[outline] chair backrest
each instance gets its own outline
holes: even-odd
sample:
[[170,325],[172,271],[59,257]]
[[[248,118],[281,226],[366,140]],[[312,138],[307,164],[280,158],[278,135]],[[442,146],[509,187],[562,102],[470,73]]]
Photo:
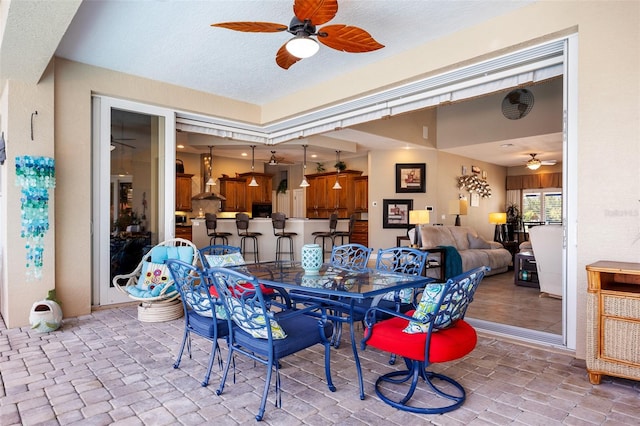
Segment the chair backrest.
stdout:
[[277,322],[271,317],[257,278],[253,276],[243,274],[237,271],[225,268],[210,268],[205,271],[206,276],[215,287],[216,292],[221,301],[229,321],[233,321],[237,326],[253,337],[266,339],[270,342],[274,339],[286,337]]
[[474,295],[479,285],[489,268],[482,266],[471,270],[449,279],[446,284],[443,296],[440,300],[439,306],[435,317],[433,323],[436,328],[445,328],[453,325],[456,321],[465,317],[468,306],[473,300]]
[[189,321],[188,311],[191,310],[202,316],[211,317],[215,316],[215,301],[212,297],[209,290],[209,283],[204,278],[202,269],[195,266],[179,260],[171,259],[166,262],[182,301],[186,320]]
[[242,256],[240,247],[225,245],[211,245],[199,250],[203,267],[215,267],[220,266],[244,264],[244,260]]
[[238,235],[241,235],[247,232],[249,225],[249,215],[245,213],[237,213],[236,216],[236,224]]
[[354,213],[350,215],[349,220],[348,229],[348,233],[349,237],[352,235],[358,215]]
[[406,247],[394,247],[386,249],[379,249],[376,261],[376,269],[415,275],[421,275],[426,263],[428,252]]
[[352,243],[333,247],[330,261],[330,265],[342,268],[354,270],[361,270],[366,269],[372,250],[372,249],[356,243]]
[[284,231],[286,219],[286,215],[280,212],[276,212],[272,214],[272,222],[275,236],[279,232],[280,232]]
[[205,222],[207,231],[215,231],[217,227],[217,215],[213,213],[205,213]]
[[536,260],[536,266],[541,292],[556,296],[562,296],[562,260],[563,238],[562,225],[540,225],[529,228],[529,235],[533,252]]
[[329,227],[330,233],[335,233],[336,229],[337,229],[338,219],[338,215],[337,213],[333,213],[330,215],[329,222]]

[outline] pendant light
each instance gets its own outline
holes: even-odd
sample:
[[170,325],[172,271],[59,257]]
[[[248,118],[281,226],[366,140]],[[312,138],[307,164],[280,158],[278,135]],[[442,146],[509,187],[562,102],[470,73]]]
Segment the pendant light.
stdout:
[[209,146],[209,178],[206,183],[206,186],[216,186],[215,180],[213,179],[212,174],[212,165],[213,161],[212,152],[212,146]]
[[255,179],[255,176],[253,175],[254,169],[254,155],[255,145],[251,145],[252,151],[252,162],[251,166],[252,178],[248,186],[253,187],[258,187],[259,185]]
[[[332,188],[332,189],[337,190],[341,190],[342,188],[340,184],[339,183],[339,176],[340,170],[337,166],[336,168],[337,172],[336,176],[336,180],[334,185]],[[340,152],[338,149],[336,152],[336,156],[337,160],[336,161],[336,166],[340,161]]]
[[303,178],[301,184],[300,182],[300,187],[306,187],[310,186],[310,185],[307,180],[305,175],[306,171],[306,155],[307,145],[303,145],[304,152],[303,173]]

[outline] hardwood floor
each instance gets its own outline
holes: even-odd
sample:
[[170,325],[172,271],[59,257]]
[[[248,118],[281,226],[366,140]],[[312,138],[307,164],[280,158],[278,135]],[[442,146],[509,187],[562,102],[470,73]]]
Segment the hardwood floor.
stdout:
[[562,300],[548,297],[540,297],[539,289],[514,285],[514,274],[512,270],[504,273],[484,278],[475,294],[474,300],[469,306],[466,317],[477,319],[561,335],[562,331]]

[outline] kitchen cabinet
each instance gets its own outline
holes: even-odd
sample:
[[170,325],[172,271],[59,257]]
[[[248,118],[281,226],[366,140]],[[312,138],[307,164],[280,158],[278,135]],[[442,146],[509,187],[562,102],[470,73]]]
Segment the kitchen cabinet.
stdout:
[[192,211],[192,180],[193,174],[187,174],[177,173],[176,176],[175,211]]
[[640,381],[640,352],[638,348],[640,344],[640,263],[600,261],[586,266],[588,278],[586,364],[590,382],[594,384],[599,384],[603,375],[616,376]]
[[368,212],[368,176],[360,176],[355,178],[354,179],[355,208],[355,212]]
[[307,217],[312,218],[329,217],[326,215],[327,203],[327,181],[326,176],[319,176],[313,177],[306,176],[310,187],[307,187],[307,199],[306,203],[307,211]]
[[246,198],[247,191],[246,191],[248,183],[245,178],[223,178],[225,177],[219,179],[220,185],[220,193],[227,199],[222,202],[222,211],[241,212],[247,211]]
[[354,224],[353,231],[349,241],[352,243],[356,243],[364,245],[366,248],[369,245],[368,240],[368,221],[364,220],[356,220]]
[[[351,214],[355,212],[355,178],[359,177],[362,173],[361,171],[349,170],[345,170],[336,175],[336,172],[329,172],[306,175],[307,180],[310,185],[307,189],[307,197],[306,201],[307,213],[307,217],[312,218],[328,218],[333,212],[337,213],[340,218],[348,218]],[[337,190],[332,189],[337,179],[342,189]]]
[[178,238],[182,238],[187,240],[192,241],[192,227],[190,226],[176,226],[175,229],[175,237]]
[[[269,174],[253,172],[242,173],[238,176],[245,179],[246,187],[246,207],[250,209],[254,203],[267,204],[272,203],[272,181],[273,175]],[[248,186],[249,183],[252,177],[254,177],[259,186],[253,187]]]

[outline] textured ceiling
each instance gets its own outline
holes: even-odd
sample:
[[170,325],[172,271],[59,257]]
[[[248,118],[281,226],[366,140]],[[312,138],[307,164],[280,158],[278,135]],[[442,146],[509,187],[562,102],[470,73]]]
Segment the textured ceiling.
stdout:
[[260,105],[264,104],[372,63],[526,5],[532,1],[476,1],[340,0],[337,15],[329,24],[347,24],[363,28],[386,47],[370,53],[343,53],[322,45],[317,55],[294,64],[289,70],[282,70],[275,62],[276,51],[293,36],[288,33],[243,33],[209,26],[213,23],[232,21],[258,21],[288,24],[293,16],[293,0],[277,0],[140,1],[83,1],[55,55],[79,62],[153,79]]

